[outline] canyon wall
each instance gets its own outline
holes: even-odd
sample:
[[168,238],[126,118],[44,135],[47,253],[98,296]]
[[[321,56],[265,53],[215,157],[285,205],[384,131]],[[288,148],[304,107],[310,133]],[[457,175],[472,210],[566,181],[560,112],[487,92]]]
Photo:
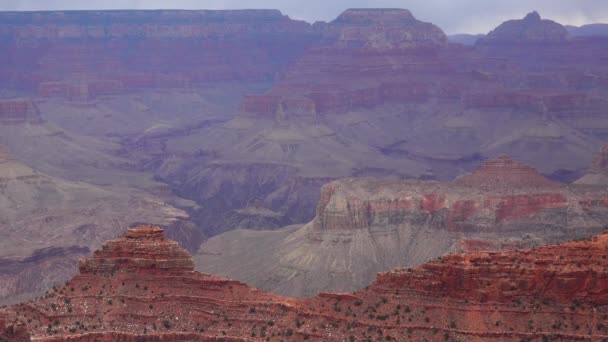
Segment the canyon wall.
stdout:
[[34,124],[42,122],[39,111],[35,103],[30,99],[12,99],[8,100],[0,99],[0,124],[4,124],[8,125],[13,124],[32,123]]
[[9,86],[37,92],[42,96],[62,97],[70,99],[82,99],[144,88],[178,88],[189,87],[191,83],[226,81],[271,81],[279,71],[319,36],[308,23],[289,19],[276,10],[243,10],[239,11],[84,11],[62,12],[0,12],[0,47],[9,53],[3,56],[0,71]]

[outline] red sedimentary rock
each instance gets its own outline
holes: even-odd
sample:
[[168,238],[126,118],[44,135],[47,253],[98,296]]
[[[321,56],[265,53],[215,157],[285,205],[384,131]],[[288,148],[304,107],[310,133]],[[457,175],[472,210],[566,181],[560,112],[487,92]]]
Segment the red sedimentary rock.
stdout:
[[[506,156],[502,156],[495,159],[486,161],[470,174],[458,178],[451,183],[364,179],[343,179],[323,186],[312,227],[316,232],[387,228],[414,227],[418,229],[437,229],[449,232],[462,232],[473,234],[488,232],[506,234],[519,242],[524,234],[530,233],[538,236],[563,235],[562,239],[572,238],[568,231],[593,233],[603,229],[602,219],[606,216],[603,189],[599,188],[580,192],[575,189],[550,181],[530,166],[517,162]],[[552,227],[549,231],[535,230],[537,226]],[[466,237],[453,235],[454,239],[462,239]]]
[[[430,340],[510,341],[547,339],[556,341],[599,340],[608,338],[606,323],[608,311],[608,234],[600,235],[589,241],[573,242],[527,250],[497,253],[482,252],[447,256],[417,268],[383,273],[367,289],[350,294],[328,293],[305,299],[292,299],[264,293],[238,282],[186,270],[181,263],[186,252],[174,250],[158,228],[142,227],[131,231],[121,238],[105,245],[93,258],[113,265],[112,273],[82,273],[61,287],[55,288],[39,299],[8,308],[5,312],[7,320],[27,328],[34,339],[40,341],[178,341],[207,340],[211,341],[314,340],[334,341],[378,339],[404,341],[413,339]],[[147,262],[140,262],[140,256],[147,260],[166,260],[168,268],[158,268]],[[128,247],[136,250],[129,254],[124,249]]]
[[41,120],[37,106],[29,99],[10,99],[8,100],[0,100],[0,123],[5,124],[32,123],[39,123]]
[[79,267],[81,274],[94,274],[107,275],[119,271],[124,271],[132,273],[150,272],[179,273],[193,272],[194,266],[191,256],[176,242],[167,239],[162,229],[153,227],[142,229],[129,230],[121,239],[106,243],[101,250],[96,251],[91,258],[81,259]]
[[457,185],[471,187],[492,189],[501,188],[527,188],[550,187],[555,187],[557,184],[547,179],[536,170],[529,166],[515,161],[508,156],[499,156],[498,158],[486,161],[471,174],[457,178],[453,183]]

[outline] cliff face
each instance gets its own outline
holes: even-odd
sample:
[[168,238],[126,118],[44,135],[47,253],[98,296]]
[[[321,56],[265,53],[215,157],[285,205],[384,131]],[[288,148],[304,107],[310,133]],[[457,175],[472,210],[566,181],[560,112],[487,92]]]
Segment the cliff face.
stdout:
[[36,90],[42,96],[80,100],[145,88],[184,88],[193,83],[223,81],[257,81],[273,79],[276,73],[319,36],[307,23],[292,20],[275,10],[239,11],[108,11],[38,12],[5,12],[0,14],[0,46],[11,53],[5,56],[0,70],[8,84],[21,89]]
[[[607,338],[606,325],[608,297],[607,268],[608,234],[600,235],[590,240],[515,252],[463,254],[446,257],[411,270],[400,270],[382,274],[368,289],[350,294],[323,293],[315,297],[297,300],[264,293],[237,282],[183,269],[180,261],[170,266],[172,260],[184,260],[185,252],[173,248],[158,229],[144,226],[103,247],[103,258],[117,266],[111,274],[83,273],[36,300],[8,308],[5,312],[7,319],[26,328],[36,341],[139,341],[224,340],[229,341],[294,339],[335,341],[378,338],[402,341],[414,339],[489,341],[493,340],[518,341],[522,339],[568,341]],[[167,267],[158,269],[151,264],[140,264],[136,253],[126,257],[123,250],[126,245],[142,251],[147,259],[169,260]],[[141,267],[138,272],[130,272],[134,263]],[[167,257],[168,249],[176,258]],[[158,248],[153,247],[151,241],[158,242]]]

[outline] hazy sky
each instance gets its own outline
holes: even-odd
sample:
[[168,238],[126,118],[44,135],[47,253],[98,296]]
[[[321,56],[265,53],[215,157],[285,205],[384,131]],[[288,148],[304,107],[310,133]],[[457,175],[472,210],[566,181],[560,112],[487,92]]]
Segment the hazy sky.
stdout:
[[89,9],[230,9],[257,8],[276,8],[293,18],[306,20],[312,22],[319,20],[330,21],[346,8],[373,7],[393,7],[410,9],[418,19],[435,23],[449,33],[486,33],[505,20],[522,17],[531,10],[537,10],[543,17],[555,20],[563,24],[578,25],[600,22],[608,23],[608,0],[0,0],[0,10],[66,10]]

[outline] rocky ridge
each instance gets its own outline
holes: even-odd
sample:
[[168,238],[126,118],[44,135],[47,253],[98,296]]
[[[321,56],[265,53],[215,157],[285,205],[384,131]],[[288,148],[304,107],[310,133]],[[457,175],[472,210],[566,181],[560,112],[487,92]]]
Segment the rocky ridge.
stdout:
[[[509,341],[550,339],[557,341],[570,341],[607,338],[608,300],[607,270],[608,234],[599,235],[589,241],[573,242],[527,250],[497,253],[474,253],[450,256],[433,261],[418,268],[384,273],[367,289],[353,293],[324,293],[314,297],[297,300],[263,293],[238,282],[182,269],[181,261],[186,253],[175,250],[166,242],[157,228],[141,227],[105,246],[103,256],[93,257],[117,266],[111,274],[81,273],[63,286],[50,290],[44,297],[5,309],[6,321],[30,332],[33,339],[40,341],[144,340],[171,341],[195,339],[241,341],[249,340],[316,339],[335,341],[379,338],[403,341],[413,339],[488,341],[498,339]],[[135,254],[126,258],[122,247],[134,247],[146,255],[146,260],[164,260],[177,267],[160,269],[148,264],[137,272],[130,272],[131,265],[140,263]],[[157,250],[150,241],[159,241]]]

